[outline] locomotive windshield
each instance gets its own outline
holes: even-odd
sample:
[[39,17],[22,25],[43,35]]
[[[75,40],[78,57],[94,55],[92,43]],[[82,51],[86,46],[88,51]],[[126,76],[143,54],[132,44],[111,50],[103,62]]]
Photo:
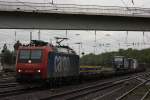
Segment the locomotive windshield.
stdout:
[[114,64],[118,65],[119,63],[119,65],[122,64],[123,64],[123,57],[115,57],[114,60]]
[[124,59],[119,57],[114,59],[116,63],[117,62],[122,62],[123,60]]
[[31,59],[41,59],[41,53],[42,55],[41,50],[34,50],[32,51],[31,52]]
[[19,56],[18,59],[19,57],[19,62],[23,62],[26,63],[29,61],[27,60],[32,60],[32,63],[36,63],[41,61],[42,54],[42,50],[20,50]]

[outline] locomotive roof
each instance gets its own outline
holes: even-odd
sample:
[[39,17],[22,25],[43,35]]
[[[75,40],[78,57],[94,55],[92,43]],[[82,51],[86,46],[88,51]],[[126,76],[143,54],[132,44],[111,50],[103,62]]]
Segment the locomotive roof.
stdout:
[[48,46],[20,46],[19,49],[43,49],[47,47]]
[[19,49],[45,49],[46,48],[51,49],[55,52],[65,53],[70,54],[76,54],[75,51],[68,46],[53,46],[49,45],[51,46],[20,46]]
[[21,49],[40,49],[49,48],[53,50],[55,52],[65,53],[70,54],[76,54],[74,50],[68,46],[60,46],[62,45],[55,46],[52,44],[48,44],[50,43],[39,40],[31,40],[31,43],[27,45],[23,45],[18,48]]
[[55,46],[56,53],[57,52],[65,53],[72,54],[76,54],[75,51],[68,46]]

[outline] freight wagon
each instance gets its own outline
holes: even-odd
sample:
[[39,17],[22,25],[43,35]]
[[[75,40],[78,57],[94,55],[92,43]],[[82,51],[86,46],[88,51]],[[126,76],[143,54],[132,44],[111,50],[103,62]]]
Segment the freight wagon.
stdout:
[[137,60],[132,58],[127,58],[123,56],[114,56],[113,61],[113,67],[117,73],[118,71],[127,72],[132,72],[138,70],[140,66],[138,64]]

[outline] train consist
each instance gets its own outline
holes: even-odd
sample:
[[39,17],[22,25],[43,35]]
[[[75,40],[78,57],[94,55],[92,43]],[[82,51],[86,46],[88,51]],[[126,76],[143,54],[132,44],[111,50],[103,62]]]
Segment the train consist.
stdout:
[[45,42],[41,41],[33,40],[31,44],[28,46],[20,46],[18,50],[17,56],[16,67],[17,76],[17,80],[28,79],[28,78],[33,79],[47,80],[51,81],[55,80],[68,79],[75,78],[79,77],[79,57],[70,47],[66,46],[54,46]]
[[131,58],[127,58],[123,56],[114,56],[112,63],[113,68],[114,68],[116,73],[119,72],[123,72],[121,73],[125,72],[123,73],[128,72],[133,72],[140,71],[144,70],[144,67],[143,66],[139,66],[138,61],[135,59]]
[[[101,76],[102,72],[102,66],[80,66],[79,61],[79,57],[75,52],[74,50],[67,46],[61,46],[60,43],[63,39],[58,42],[57,40],[58,45],[54,46],[51,44],[49,44],[46,42],[34,40],[32,40],[31,44],[26,46],[20,46],[17,52],[16,68],[17,78],[18,81],[29,79],[42,80],[49,81],[47,82],[53,83],[76,80],[80,78],[81,79],[84,77],[81,76],[87,77],[85,78],[90,77],[92,78]],[[132,72],[141,71],[140,67],[137,65],[139,65],[136,59],[128,58],[121,56],[114,56],[112,63],[113,68],[112,69],[111,74],[114,74],[120,72],[124,73],[128,72]]]
[[133,73],[143,71],[145,71],[145,68],[143,64],[139,64],[137,60],[133,58],[129,58],[122,56],[114,56],[112,60],[112,65],[111,69],[109,66],[109,68],[102,66],[80,66],[80,76],[84,76],[86,78],[96,77],[96,78],[100,77],[116,75],[124,74],[129,73]]

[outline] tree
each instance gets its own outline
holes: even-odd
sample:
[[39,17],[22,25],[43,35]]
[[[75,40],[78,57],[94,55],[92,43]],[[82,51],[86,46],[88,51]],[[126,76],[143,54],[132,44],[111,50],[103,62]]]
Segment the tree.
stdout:
[[107,66],[111,66],[112,64],[113,55],[114,56],[125,56],[125,57],[137,59],[139,63],[145,63],[150,64],[150,49],[136,50],[130,48],[126,50],[121,49],[117,52],[109,52],[96,55],[92,54],[88,54],[81,57],[81,59],[80,64],[83,65],[98,65]]

